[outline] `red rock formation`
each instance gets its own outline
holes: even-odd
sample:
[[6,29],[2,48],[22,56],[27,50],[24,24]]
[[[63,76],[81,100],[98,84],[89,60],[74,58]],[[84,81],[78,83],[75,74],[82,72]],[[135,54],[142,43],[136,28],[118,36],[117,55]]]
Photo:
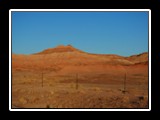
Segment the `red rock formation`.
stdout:
[[12,69],[15,70],[25,70],[42,71],[40,70],[58,72],[63,74],[80,73],[84,73],[88,72],[93,73],[104,73],[109,72],[113,73],[118,74],[117,72],[121,73],[126,71],[126,69],[129,69],[134,67],[134,69],[146,69],[147,72],[148,70],[147,71],[148,63],[148,53],[145,53],[128,57],[124,57],[116,55],[103,54],[95,54],[87,53],[77,49],[70,45],[66,46],[61,45],[54,48],[50,48],[38,53],[30,55],[19,55],[13,54],[12,57]]

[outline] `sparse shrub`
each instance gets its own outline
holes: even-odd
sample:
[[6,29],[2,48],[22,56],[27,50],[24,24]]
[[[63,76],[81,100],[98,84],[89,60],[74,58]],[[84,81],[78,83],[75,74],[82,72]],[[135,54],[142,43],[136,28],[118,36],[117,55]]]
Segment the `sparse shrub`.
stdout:
[[48,104],[47,103],[46,108],[50,108],[50,105]]
[[145,99],[144,98],[143,96],[139,96],[138,98],[140,101]]
[[19,102],[23,104],[27,104],[28,103],[28,99],[27,99],[23,97],[21,97],[20,99],[19,97]]
[[40,100],[38,99],[40,98],[35,97],[33,98],[29,101],[34,103]]

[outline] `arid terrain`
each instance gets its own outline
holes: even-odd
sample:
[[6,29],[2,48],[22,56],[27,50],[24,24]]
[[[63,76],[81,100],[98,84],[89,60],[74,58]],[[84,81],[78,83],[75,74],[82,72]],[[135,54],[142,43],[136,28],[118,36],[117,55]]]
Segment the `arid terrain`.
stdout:
[[41,52],[28,55],[12,54],[12,108],[148,108],[148,53],[143,53],[126,57],[110,54],[97,54],[87,53],[78,49],[77,49],[70,45],[65,46],[60,44],[58,47],[52,48],[47,49]]

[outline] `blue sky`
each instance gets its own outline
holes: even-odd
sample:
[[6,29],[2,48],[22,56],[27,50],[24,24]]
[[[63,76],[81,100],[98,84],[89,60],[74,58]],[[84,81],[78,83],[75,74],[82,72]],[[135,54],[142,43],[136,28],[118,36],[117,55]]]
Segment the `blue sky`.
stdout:
[[34,53],[39,52],[45,49],[55,47],[58,45],[66,45],[70,44],[75,47],[81,50],[92,53],[109,54],[117,54],[123,56],[129,56],[135,54],[137,54],[148,51],[148,12],[21,12],[12,12],[12,52],[18,54],[30,54]]

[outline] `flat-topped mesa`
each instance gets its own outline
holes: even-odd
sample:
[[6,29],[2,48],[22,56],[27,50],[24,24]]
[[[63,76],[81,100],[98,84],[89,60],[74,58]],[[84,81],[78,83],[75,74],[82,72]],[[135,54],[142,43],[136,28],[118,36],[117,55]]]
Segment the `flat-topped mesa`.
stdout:
[[38,53],[35,54],[49,54],[54,53],[67,52],[72,52],[77,51],[78,52],[82,52],[82,51],[75,48],[71,45],[66,45],[68,46],[63,45],[59,45],[54,48],[50,48]]

